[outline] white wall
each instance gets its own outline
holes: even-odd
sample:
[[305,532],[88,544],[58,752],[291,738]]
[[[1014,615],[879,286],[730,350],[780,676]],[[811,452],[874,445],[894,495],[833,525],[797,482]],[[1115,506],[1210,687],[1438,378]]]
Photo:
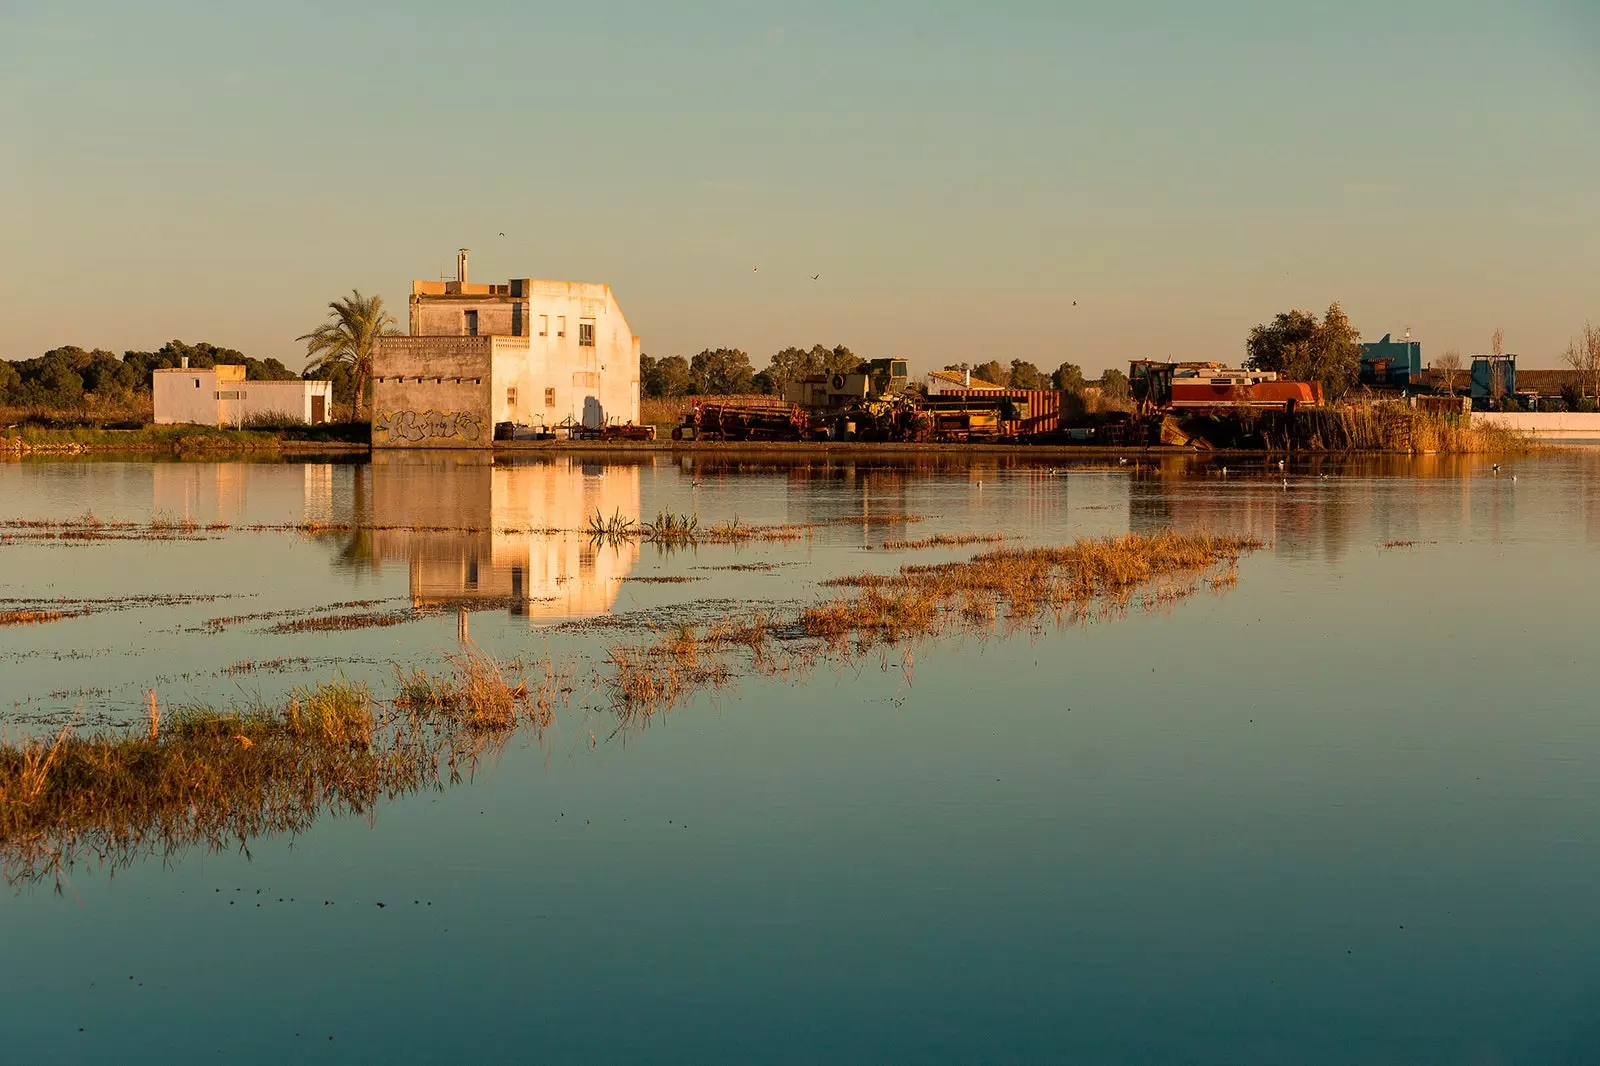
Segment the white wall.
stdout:
[[[555,282],[529,279],[529,337],[494,336],[492,406],[494,422],[552,426],[568,421],[593,427],[639,421],[639,345],[607,284]],[[593,321],[595,346],[580,345],[581,324]],[[509,403],[509,389],[516,389],[516,406]],[[553,390],[548,403],[546,389]]]
[[217,393],[218,389],[218,376],[215,371],[207,369],[158,370],[153,373],[153,391],[154,420],[156,424],[195,424],[215,427],[219,425]]
[[1474,423],[1496,425],[1530,434],[1539,439],[1562,440],[1587,440],[1600,441],[1600,413],[1562,412],[1537,413],[1493,412],[1474,412],[1470,417]]

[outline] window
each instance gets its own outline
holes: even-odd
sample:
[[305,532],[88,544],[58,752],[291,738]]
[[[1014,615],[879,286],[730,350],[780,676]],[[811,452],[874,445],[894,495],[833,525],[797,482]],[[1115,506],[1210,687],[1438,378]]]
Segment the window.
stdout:
[[469,336],[478,336],[478,313],[475,309],[464,312],[465,322],[465,333]]
[[595,347],[595,341],[594,330],[595,326],[594,321],[580,321],[579,330],[579,343],[580,347]]
[[539,316],[540,323],[539,330],[539,336],[543,337],[548,335],[549,316],[544,313]]
[[562,315],[557,317],[557,337],[565,337],[566,333],[566,316]]
[[197,378],[194,382],[195,389],[201,388],[201,381]]
[[556,389],[548,386],[545,390],[545,406],[548,408],[554,408],[556,405]]
[[508,407],[516,407],[518,402],[517,395],[517,387],[510,387],[507,389],[506,402]]

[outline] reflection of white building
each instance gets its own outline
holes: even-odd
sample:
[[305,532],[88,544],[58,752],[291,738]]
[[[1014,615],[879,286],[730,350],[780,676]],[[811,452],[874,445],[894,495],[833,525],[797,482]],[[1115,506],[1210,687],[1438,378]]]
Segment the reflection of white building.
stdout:
[[373,552],[380,558],[405,558],[410,566],[412,600],[418,605],[459,600],[510,600],[511,612],[541,621],[605,614],[617,596],[621,580],[637,561],[639,545],[631,539],[615,545],[594,543],[584,530],[595,513],[639,520],[640,468],[587,463],[566,458],[509,464],[482,453],[390,452],[375,454],[372,469]]

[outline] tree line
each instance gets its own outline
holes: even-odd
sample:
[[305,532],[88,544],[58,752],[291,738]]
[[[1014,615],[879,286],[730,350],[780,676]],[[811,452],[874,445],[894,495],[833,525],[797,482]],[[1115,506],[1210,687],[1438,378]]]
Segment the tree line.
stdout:
[[[809,348],[787,347],[773,354],[766,368],[758,371],[745,351],[730,348],[706,349],[689,358],[675,355],[658,359],[642,354],[640,369],[641,390],[646,397],[661,399],[692,395],[781,394],[786,385],[816,374],[850,373],[864,361],[844,345],[831,347],[818,343]],[[1105,395],[1116,398],[1128,396],[1127,376],[1118,370],[1108,370],[1096,381],[1087,380],[1079,366],[1067,362],[1048,375],[1031,362],[1013,359],[1008,366],[997,360],[979,364],[951,364],[944,367],[945,371],[970,371],[973,378],[987,384],[1023,389],[1058,389],[1077,392],[1099,386]]]

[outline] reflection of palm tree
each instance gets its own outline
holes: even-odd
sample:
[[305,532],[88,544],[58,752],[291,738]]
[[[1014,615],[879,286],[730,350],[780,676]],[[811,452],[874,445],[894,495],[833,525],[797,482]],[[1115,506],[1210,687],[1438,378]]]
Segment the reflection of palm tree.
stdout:
[[352,290],[350,298],[330,301],[328,320],[311,332],[295,339],[307,342],[307,354],[313,359],[312,368],[325,369],[340,364],[349,365],[354,383],[354,412],[357,419],[361,415],[367,383],[370,377],[372,350],[375,337],[396,332],[396,320],[384,310],[381,296],[364,297],[358,290]]
[[352,518],[350,532],[332,535],[341,543],[334,559],[334,567],[344,569],[377,569],[377,557],[374,550],[371,523],[369,488],[367,481],[368,467],[364,463],[353,468],[354,481],[352,492]]

